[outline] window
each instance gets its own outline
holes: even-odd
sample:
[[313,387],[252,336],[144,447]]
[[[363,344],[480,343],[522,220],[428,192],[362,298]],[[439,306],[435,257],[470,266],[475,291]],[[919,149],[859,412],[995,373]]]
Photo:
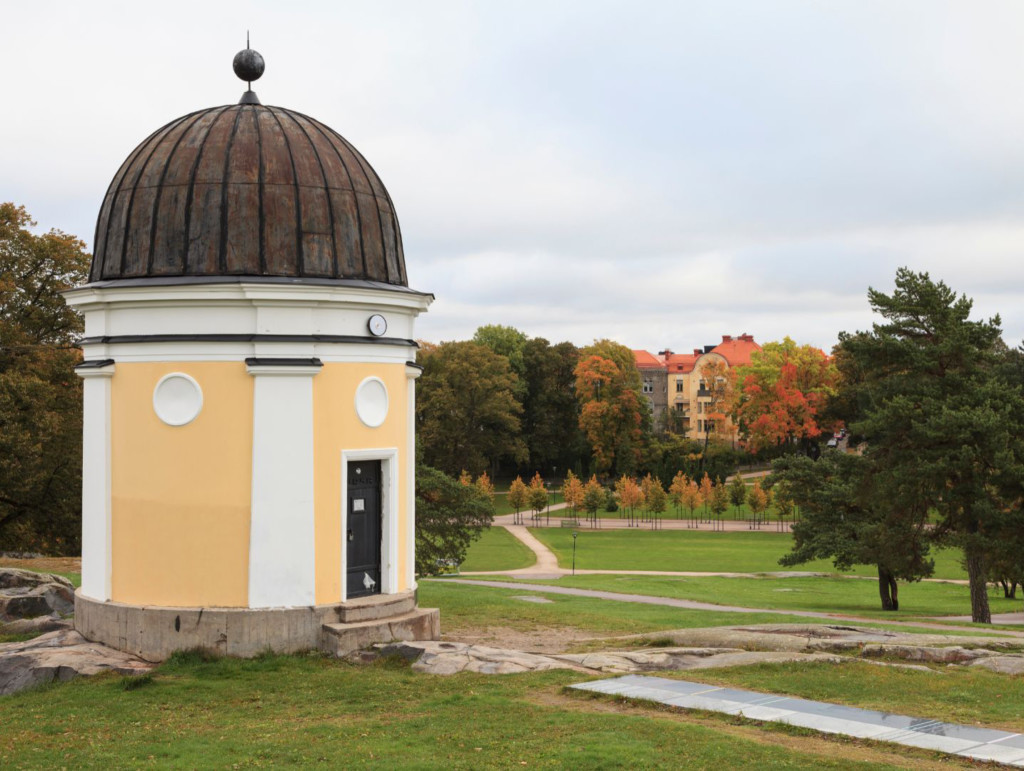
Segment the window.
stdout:
[[653,386],[652,382],[648,380],[644,380],[643,385],[643,393],[648,394],[653,393]]
[[676,383],[676,393],[680,393],[684,392],[684,384],[682,380],[677,380]]

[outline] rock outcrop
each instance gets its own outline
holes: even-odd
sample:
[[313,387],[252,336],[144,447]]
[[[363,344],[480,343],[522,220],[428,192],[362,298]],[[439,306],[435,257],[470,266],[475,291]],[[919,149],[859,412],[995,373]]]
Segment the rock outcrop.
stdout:
[[62,618],[74,612],[74,586],[68,579],[52,574],[40,573],[14,568],[0,568],[0,624],[18,619],[32,619],[40,617]]
[[149,672],[155,665],[123,652],[88,641],[74,630],[66,629],[45,634],[28,641],[0,644],[0,696],[49,682],[70,680],[80,675],[93,675],[105,672],[113,672],[125,675],[137,675]]

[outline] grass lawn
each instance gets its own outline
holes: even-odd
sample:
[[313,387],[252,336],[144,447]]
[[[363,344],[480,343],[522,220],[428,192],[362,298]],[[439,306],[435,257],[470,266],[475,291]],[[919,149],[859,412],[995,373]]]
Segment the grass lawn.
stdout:
[[[876,581],[854,578],[829,577],[785,578],[744,577],[684,577],[613,575],[578,575],[560,578],[557,585],[599,590],[695,600],[717,604],[769,609],[811,611],[864,616],[884,620],[900,620],[907,617],[970,614],[969,587],[958,584],[926,582],[900,585],[900,611],[895,613],[882,611]],[[989,599],[992,613],[1020,612],[1022,601],[1002,598],[1002,590],[990,587]]]
[[534,564],[536,560],[532,551],[503,527],[491,527],[484,531],[479,539],[470,546],[465,560],[460,566],[460,570],[471,571],[508,570],[528,567]]
[[762,623],[806,623],[806,619],[780,614],[742,614],[731,612],[699,611],[653,605],[613,602],[602,599],[538,593],[551,602],[542,604],[516,598],[524,596],[537,596],[533,591],[528,594],[512,589],[453,584],[438,580],[419,583],[419,602],[422,607],[440,607],[443,633],[454,634],[464,630],[488,627],[501,627],[519,630],[543,628],[570,628],[587,631],[595,637],[609,637],[675,629]]
[[[791,568],[782,568],[777,561],[791,549],[792,537],[789,533],[761,532],[724,532],[672,530],[653,531],[644,529],[603,531],[580,528],[576,546],[576,566],[580,569],[689,571],[702,572],[741,572],[748,573],[793,570],[819,572],[836,572],[830,561],[819,560]],[[534,528],[530,531],[556,554],[563,569],[572,566],[572,530],[565,528]],[[935,578],[965,579],[967,575],[959,563],[959,550],[945,549],[933,553],[936,563]],[[868,566],[855,566],[849,573],[855,575],[876,576],[875,568]]]
[[910,750],[861,745],[790,731],[744,725],[737,721],[630,705],[609,709],[604,702],[563,694],[563,686],[586,677],[562,671],[510,676],[462,675],[447,677],[423,675],[396,664],[360,666],[314,656],[279,657],[203,662],[184,655],[146,678],[130,681],[110,676],[79,680],[0,699],[0,766],[5,768],[114,767],[250,767],[270,765],[401,768],[460,768],[559,767],[609,769],[632,767],[746,769],[752,768],[875,769],[928,761],[935,756]]

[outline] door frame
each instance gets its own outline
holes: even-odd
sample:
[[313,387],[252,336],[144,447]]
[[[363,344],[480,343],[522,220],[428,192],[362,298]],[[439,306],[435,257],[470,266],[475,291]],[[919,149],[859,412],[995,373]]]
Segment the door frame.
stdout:
[[340,544],[341,556],[341,601],[347,601],[347,570],[348,552],[346,539],[348,515],[348,463],[356,461],[381,461],[380,493],[381,525],[381,594],[392,594],[397,592],[398,582],[398,567],[397,563],[398,549],[398,448],[375,448],[377,449],[341,450],[341,498],[340,502],[341,536]]

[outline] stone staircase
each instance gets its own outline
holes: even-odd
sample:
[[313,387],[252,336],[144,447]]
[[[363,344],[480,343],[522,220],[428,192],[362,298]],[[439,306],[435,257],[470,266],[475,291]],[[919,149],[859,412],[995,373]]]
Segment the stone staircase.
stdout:
[[340,657],[379,642],[436,640],[440,638],[440,617],[438,609],[417,608],[415,592],[396,595],[372,595],[347,601],[344,606],[337,607],[337,620],[323,623],[321,627],[319,647],[323,652]]

